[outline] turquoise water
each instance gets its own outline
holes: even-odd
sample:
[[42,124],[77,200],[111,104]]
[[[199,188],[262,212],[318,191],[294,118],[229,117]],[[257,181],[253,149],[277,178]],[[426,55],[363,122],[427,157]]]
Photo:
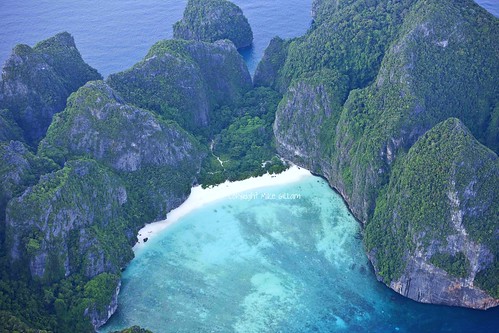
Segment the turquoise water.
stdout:
[[[330,190],[322,180],[311,177],[299,183],[265,190],[269,193],[283,193],[300,194],[302,198],[293,200],[224,200],[195,211],[159,237],[150,241],[125,271],[119,309],[104,331],[135,324],[153,329],[155,333],[168,332],[482,332],[499,332],[499,308],[485,312],[439,306],[422,305],[403,298],[376,281],[363,251],[357,224],[349,214],[340,198]],[[72,32],[83,58],[105,76],[128,68],[141,59],[155,42],[172,36],[172,24],[181,18],[187,0],[104,0],[0,0],[0,64],[6,60],[16,43],[33,44],[62,31]],[[276,35],[286,38],[302,35],[309,26],[311,0],[270,1],[266,0],[233,0],[243,9],[251,24],[255,35],[254,47],[243,54],[249,68],[253,72],[270,39]],[[476,0],[486,9],[499,17],[499,0]]]
[[493,332],[499,325],[499,311],[476,311],[439,306],[423,305],[403,298],[377,282],[362,248],[359,226],[346,208],[341,198],[320,178],[310,176],[293,184],[271,187],[247,193],[243,197],[224,199],[194,211],[157,237],[151,240],[141,249],[123,275],[123,284],[119,299],[119,309],[102,332],[109,332],[133,325],[139,325],[157,332],[348,332]]

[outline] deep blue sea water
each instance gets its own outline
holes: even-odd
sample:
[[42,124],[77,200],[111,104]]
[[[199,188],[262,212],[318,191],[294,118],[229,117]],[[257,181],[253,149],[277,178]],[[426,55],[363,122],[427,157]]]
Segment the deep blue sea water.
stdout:
[[[312,177],[298,184],[269,188],[268,192],[301,193],[303,200],[283,201],[251,201],[219,202],[194,212],[148,245],[125,271],[119,309],[106,330],[134,324],[155,328],[155,332],[337,332],[499,332],[499,309],[484,312],[464,309],[419,304],[401,297],[376,281],[358,238],[358,225],[348,213],[344,204],[321,180]],[[141,59],[155,42],[172,36],[172,24],[181,18],[186,0],[104,0],[0,0],[0,63],[4,62],[17,42],[32,45],[61,31],[68,31],[73,35],[83,58],[105,76],[128,68]],[[270,39],[276,35],[286,38],[302,35],[310,24],[310,0],[267,1],[263,0],[234,0],[244,11],[252,25],[255,37],[254,48],[244,55],[249,67],[253,72]],[[499,0],[476,0],[486,8],[499,18]]]
[[[149,49],[156,41],[173,37],[172,25],[182,17],[187,0],[88,0],[84,1],[72,0],[0,0],[0,64],[5,62],[14,46],[20,42],[32,46],[37,42],[63,31],[68,31],[74,36],[77,46],[85,60],[105,76],[128,68],[143,58]],[[310,16],[311,0],[294,0],[280,1],[258,0],[234,0],[243,10],[253,28],[254,36],[254,47],[244,53],[250,72],[254,72],[256,66],[271,38],[277,35],[285,38],[295,37],[304,34],[310,25],[311,20]]]
[[[172,37],[172,25],[181,18],[187,0],[88,0],[84,1],[74,0],[0,0],[0,64],[4,63],[14,46],[19,43],[27,44],[32,46],[37,42],[63,31],[69,31],[75,38],[77,46],[85,60],[105,76],[128,68],[142,59],[153,44],[160,40]],[[253,73],[255,68],[271,38],[277,35],[288,38],[302,35],[310,25],[310,10],[312,0],[234,0],[243,10],[249,20],[254,32],[254,48],[244,54],[249,70]],[[475,0],[492,13],[499,17],[499,0]]]
[[139,325],[158,333],[228,332],[249,333],[272,332],[295,333],[322,332],[496,332],[499,328],[499,309],[484,311],[420,304],[404,298],[377,281],[362,247],[359,225],[348,211],[339,195],[332,191],[324,180],[310,175],[295,183],[251,191],[243,196],[221,200],[193,211],[136,252],[136,257],[124,272],[118,311],[101,331],[106,333],[133,325]]

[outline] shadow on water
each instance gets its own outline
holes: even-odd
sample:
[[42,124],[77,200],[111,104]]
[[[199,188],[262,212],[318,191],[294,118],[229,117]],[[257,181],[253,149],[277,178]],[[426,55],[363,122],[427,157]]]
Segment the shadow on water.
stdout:
[[256,54],[254,45],[253,44],[249,46],[244,48],[239,49],[238,51],[241,55],[246,63],[252,77],[254,76],[254,73],[258,64],[259,60],[258,58],[257,60],[257,54]]

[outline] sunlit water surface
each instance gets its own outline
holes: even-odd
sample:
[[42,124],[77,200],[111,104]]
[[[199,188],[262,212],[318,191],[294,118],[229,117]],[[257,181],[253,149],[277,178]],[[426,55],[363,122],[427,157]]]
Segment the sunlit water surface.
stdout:
[[108,332],[134,325],[140,325],[157,333],[166,332],[361,332],[492,332],[499,326],[498,311],[476,311],[457,308],[419,304],[399,296],[376,280],[363,250],[359,225],[350,214],[340,196],[333,192],[324,180],[310,175],[298,182],[283,186],[276,186],[246,193],[240,197],[224,199],[194,211],[141,248],[123,275],[123,284],[119,299],[119,309],[102,332]]

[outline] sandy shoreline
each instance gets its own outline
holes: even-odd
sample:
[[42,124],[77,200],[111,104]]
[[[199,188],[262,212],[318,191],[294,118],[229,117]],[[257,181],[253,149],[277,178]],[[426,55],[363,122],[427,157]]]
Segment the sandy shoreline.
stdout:
[[287,170],[282,173],[275,175],[266,174],[260,177],[255,177],[240,181],[232,182],[227,181],[219,185],[210,188],[204,189],[199,185],[191,189],[191,193],[187,200],[182,205],[168,213],[166,219],[145,225],[137,234],[138,241],[134,247],[134,250],[141,248],[144,244],[144,238],[151,239],[160,232],[176,222],[181,218],[196,209],[215,201],[237,195],[243,192],[249,191],[264,187],[289,184],[300,180],[304,177],[310,175],[310,171],[293,165]]

